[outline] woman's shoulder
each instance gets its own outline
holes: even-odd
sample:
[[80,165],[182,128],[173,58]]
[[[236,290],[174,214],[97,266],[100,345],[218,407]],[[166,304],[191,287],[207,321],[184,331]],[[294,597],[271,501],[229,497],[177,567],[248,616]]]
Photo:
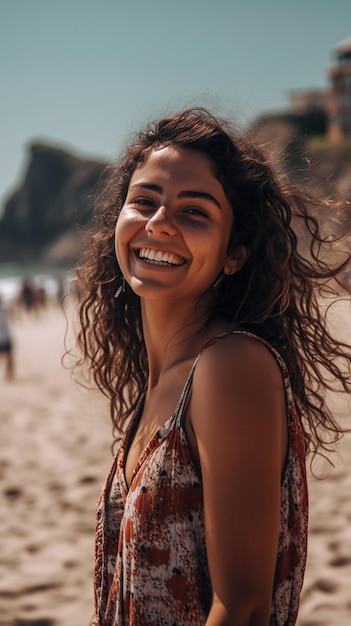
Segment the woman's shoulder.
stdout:
[[246,467],[249,458],[250,468],[259,471],[270,466],[274,457],[275,467],[281,471],[285,462],[287,441],[287,409],[284,376],[274,354],[268,346],[253,335],[234,333],[223,336],[205,347],[200,356],[194,374],[191,400],[189,409],[190,421],[198,445],[200,457],[210,464],[218,462],[219,457],[223,456],[221,462],[231,474],[233,467],[233,454],[235,457],[235,468]]
[[254,376],[258,374],[263,377],[267,375],[281,378],[285,365],[279,353],[266,341],[260,337],[252,333],[244,331],[231,331],[215,337],[203,347],[197,367],[197,377],[211,375],[211,379],[223,376],[228,372],[234,374],[240,378],[245,375]]
[[194,373],[191,407],[193,425],[201,430],[206,423],[210,424],[215,413],[217,425],[227,430],[229,425],[246,429],[248,424],[259,433],[262,422],[278,431],[282,422],[286,422],[286,400],[284,375],[279,364],[270,348],[253,335],[234,333],[225,335],[213,342],[202,351]]

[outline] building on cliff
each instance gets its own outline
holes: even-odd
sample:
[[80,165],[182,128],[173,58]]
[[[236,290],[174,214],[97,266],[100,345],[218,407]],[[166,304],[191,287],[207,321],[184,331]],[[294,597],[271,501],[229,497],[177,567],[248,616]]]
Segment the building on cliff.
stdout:
[[336,46],[332,53],[333,61],[327,73],[329,84],[326,89],[295,90],[290,93],[290,106],[293,114],[302,115],[309,115],[313,114],[324,115],[326,120],[326,134],[332,140],[337,142],[345,138],[351,138],[351,38]]
[[334,51],[335,61],[329,70],[329,78],[331,84],[327,104],[328,126],[328,134],[331,139],[338,140],[346,136],[351,138],[351,38],[338,46]]

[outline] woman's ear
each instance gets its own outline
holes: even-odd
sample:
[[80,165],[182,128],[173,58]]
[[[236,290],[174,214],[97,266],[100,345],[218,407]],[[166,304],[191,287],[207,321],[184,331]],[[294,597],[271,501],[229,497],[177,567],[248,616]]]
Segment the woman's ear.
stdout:
[[231,251],[228,255],[227,260],[225,264],[223,269],[224,273],[228,275],[232,275],[239,271],[244,265],[249,257],[250,253],[248,249],[244,246],[239,246]]

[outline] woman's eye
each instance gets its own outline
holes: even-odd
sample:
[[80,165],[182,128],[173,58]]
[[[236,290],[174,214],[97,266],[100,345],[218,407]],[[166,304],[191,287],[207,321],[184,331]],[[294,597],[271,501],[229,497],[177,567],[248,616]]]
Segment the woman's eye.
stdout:
[[143,207],[153,207],[154,205],[154,203],[151,199],[147,198],[136,198],[131,200],[131,204],[132,204]]
[[185,212],[188,214],[201,217],[208,218],[208,214],[203,210],[197,207],[188,207]]

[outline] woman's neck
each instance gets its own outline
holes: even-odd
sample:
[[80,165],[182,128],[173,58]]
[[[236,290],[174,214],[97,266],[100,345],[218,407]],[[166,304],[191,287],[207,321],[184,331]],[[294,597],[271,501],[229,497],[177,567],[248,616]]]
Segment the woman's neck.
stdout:
[[208,316],[208,307],[199,307],[195,311],[193,303],[191,307],[183,303],[152,301],[142,301],[141,306],[144,338],[148,357],[149,371],[149,390],[156,386],[162,373],[177,363],[195,356],[198,352],[208,336],[210,329],[206,328],[205,323]]

